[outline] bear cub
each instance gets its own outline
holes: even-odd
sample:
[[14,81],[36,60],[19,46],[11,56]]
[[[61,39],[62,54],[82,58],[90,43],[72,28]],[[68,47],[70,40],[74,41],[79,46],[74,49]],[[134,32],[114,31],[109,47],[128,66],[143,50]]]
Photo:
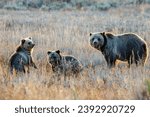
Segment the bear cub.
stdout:
[[81,70],[82,66],[81,64],[75,57],[67,55],[67,56],[62,55],[60,52],[60,50],[55,50],[57,51],[49,51],[47,52],[48,56],[48,63],[51,65],[53,72],[60,74],[64,74],[65,76],[69,74],[73,75],[77,75]]
[[15,53],[14,51],[14,54],[12,54],[9,60],[9,65],[11,73],[13,73],[14,69],[16,72],[24,72],[24,73],[26,72],[25,67],[27,67],[27,72],[29,72],[29,66],[31,66],[37,69],[37,68],[34,62],[33,61],[31,53],[32,55],[32,51],[35,45],[32,40],[32,37],[28,37],[23,39],[22,39],[20,44],[17,48]]

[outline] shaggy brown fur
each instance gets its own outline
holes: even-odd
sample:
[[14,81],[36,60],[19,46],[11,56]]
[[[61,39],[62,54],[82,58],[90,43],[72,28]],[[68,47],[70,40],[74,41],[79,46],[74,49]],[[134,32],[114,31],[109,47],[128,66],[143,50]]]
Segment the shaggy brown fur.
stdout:
[[26,38],[21,40],[21,44],[17,47],[16,52],[11,56],[9,62],[11,74],[14,70],[17,72],[25,72],[23,73],[27,72],[25,70],[25,65],[28,69],[27,70],[28,73],[29,71],[29,66],[34,66],[32,67],[37,68],[35,64],[32,59],[31,53],[33,49],[33,48],[35,45],[32,40],[30,36],[29,38]]
[[102,32],[104,33],[97,32],[99,33],[90,33],[90,43],[92,47],[96,48],[96,49],[101,51],[105,58],[109,67],[115,66],[115,64],[116,60],[127,61],[128,61],[129,67],[133,62],[137,65],[141,64],[144,65],[148,56],[148,48],[146,43],[142,38],[137,35],[132,33],[128,33],[119,35],[115,35],[111,33]]
[[48,62],[52,67],[53,72],[60,74],[64,74],[65,76],[69,74],[70,74],[74,75],[73,74],[77,75],[81,70],[81,66],[82,66],[81,64],[75,57],[71,56],[65,56],[61,55],[59,50],[55,51],[49,51],[47,52],[48,56]]

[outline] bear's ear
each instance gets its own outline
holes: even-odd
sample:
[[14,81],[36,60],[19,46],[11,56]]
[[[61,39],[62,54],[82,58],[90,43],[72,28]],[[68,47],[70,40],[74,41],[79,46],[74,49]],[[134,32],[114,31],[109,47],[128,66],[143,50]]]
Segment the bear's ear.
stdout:
[[102,32],[99,34],[104,35],[105,35],[105,32]]
[[29,37],[30,40],[32,40],[32,37]]
[[90,37],[92,35],[91,31],[90,33]]
[[25,43],[25,39],[22,39],[21,41],[21,45],[23,45]]
[[47,54],[49,55],[51,52],[52,51],[48,51]]
[[57,50],[56,53],[60,54],[60,50]]

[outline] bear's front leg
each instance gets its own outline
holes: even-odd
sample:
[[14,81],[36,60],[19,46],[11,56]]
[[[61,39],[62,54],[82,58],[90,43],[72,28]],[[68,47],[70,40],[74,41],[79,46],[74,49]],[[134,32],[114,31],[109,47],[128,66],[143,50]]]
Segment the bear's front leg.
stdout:
[[106,62],[107,62],[107,66],[110,68],[115,67],[116,59],[113,55],[108,55],[110,56],[105,56]]
[[37,68],[37,67],[33,61],[33,66],[36,70]]
[[31,66],[33,66],[36,70],[37,68],[37,67],[33,61],[31,57]]

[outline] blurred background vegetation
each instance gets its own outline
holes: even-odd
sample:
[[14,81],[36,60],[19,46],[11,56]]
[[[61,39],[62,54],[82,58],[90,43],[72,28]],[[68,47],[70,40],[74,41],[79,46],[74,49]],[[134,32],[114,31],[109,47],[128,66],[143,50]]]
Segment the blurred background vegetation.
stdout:
[[150,0],[1,0],[0,3],[0,8],[3,9],[16,10],[20,10],[35,9],[48,10],[46,11],[53,10],[107,10],[111,8],[122,7],[122,6],[131,5],[146,4],[150,4]]
[[[150,43],[149,39],[150,31],[150,0],[0,0],[0,52],[0,99],[150,99],[150,56],[149,56],[145,67],[138,67],[134,66],[129,70],[124,63],[119,65],[114,69],[107,69],[106,62],[100,52],[90,46],[89,41],[89,32],[106,31],[118,34],[131,32],[140,35],[147,43],[150,49]],[[65,83],[62,76],[62,83],[53,81],[53,75],[51,68],[48,64],[46,54],[49,49],[53,50],[60,49],[63,54],[72,55],[78,58],[84,66],[90,66],[84,69],[78,79],[71,76],[69,82],[70,88],[64,87]],[[33,57],[38,67],[38,70],[31,70],[30,74],[19,77],[13,76],[8,72],[8,61],[10,56],[14,51],[21,37],[32,36],[36,44],[33,54]],[[51,12],[44,12],[49,11]]]

